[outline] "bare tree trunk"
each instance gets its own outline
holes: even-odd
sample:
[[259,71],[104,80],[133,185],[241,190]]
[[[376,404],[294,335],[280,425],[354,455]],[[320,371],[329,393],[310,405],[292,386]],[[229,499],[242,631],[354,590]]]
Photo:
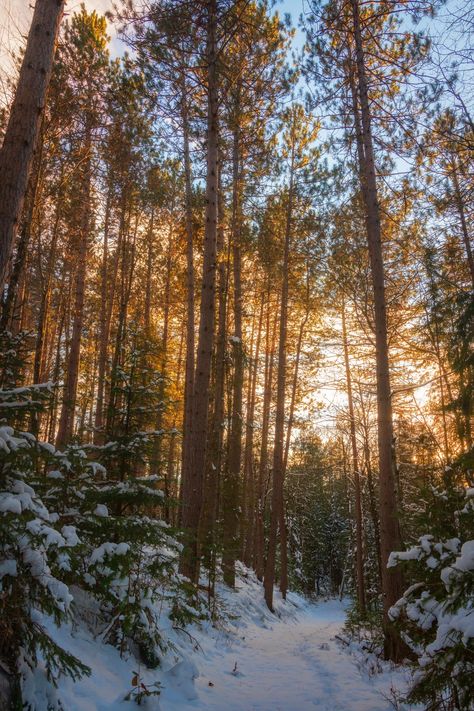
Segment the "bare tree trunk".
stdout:
[[[115,347],[111,365],[109,398],[107,405],[107,416],[105,425],[106,437],[114,438],[115,424],[121,395],[117,392],[117,387],[122,351],[122,344],[126,331],[129,303],[133,281],[133,277],[136,264],[136,240],[139,218],[137,213],[131,240],[130,235],[132,221],[131,208],[126,215],[127,185],[123,189],[124,196],[121,231],[122,235],[119,241],[122,247],[121,264],[121,272],[120,303],[117,316],[118,322],[115,337]],[[123,469],[125,459],[121,464]],[[123,470],[120,476],[125,475]]]
[[258,371],[262,333],[265,301],[265,293],[262,291],[260,311],[258,322],[253,367],[249,380],[249,388],[246,421],[246,431],[244,453],[244,479],[247,483],[247,495],[244,501],[245,509],[245,529],[243,539],[243,558],[246,565],[251,566],[252,558],[256,545],[256,520],[257,488],[254,469],[254,425]]
[[371,456],[368,438],[368,432],[365,430],[364,447],[365,471],[366,469],[367,477],[369,500],[369,505],[372,522],[373,527],[377,559],[377,565],[379,581],[381,582],[382,576],[382,565],[380,539],[380,529],[377,505],[377,501],[374,478],[371,462]]
[[[194,247],[192,213],[192,195],[191,166],[189,142],[189,129],[188,106],[185,78],[183,72],[182,89],[182,104],[181,108],[183,131],[183,152],[185,179],[185,204],[186,226],[186,348],[185,377],[182,444],[182,473],[190,458],[190,430],[192,418],[194,382],[195,355],[194,290]],[[179,512],[180,520],[182,515],[182,506]]]
[[265,481],[267,477],[268,461],[268,442],[270,422],[270,409],[272,398],[274,358],[278,312],[278,304],[275,311],[272,334],[270,336],[270,317],[271,313],[270,286],[269,281],[266,327],[266,348],[264,393],[262,419],[262,427],[258,483],[258,495],[256,525],[256,544],[255,569],[258,580],[262,581],[264,574],[264,525],[265,503]]
[[353,402],[352,381],[350,366],[346,323],[345,304],[344,297],[342,297],[342,309],[341,313],[342,321],[342,330],[344,357],[350,426],[350,438],[352,451],[355,503],[356,535],[356,561],[357,583],[357,598],[359,609],[359,613],[363,618],[366,613],[366,604],[364,570],[363,541],[363,525],[359,462],[356,434],[356,427]]
[[[60,306],[60,315],[59,324],[56,333],[56,345],[54,355],[54,365],[52,371],[52,379],[55,384],[59,379],[61,359],[61,345],[63,333],[65,329],[66,313],[66,301],[64,298]],[[51,400],[48,413],[49,421],[46,428],[48,441],[52,441],[56,430],[58,402],[58,393],[56,389]],[[51,342],[52,350],[54,345],[54,340],[52,337]]]
[[217,545],[219,529],[220,488],[223,459],[223,437],[224,431],[226,354],[228,279],[230,256],[229,247],[225,251],[224,212],[224,197],[221,184],[221,171],[219,168],[218,187],[217,278],[218,309],[216,343],[213,367],[213,404],[209,432],[209,438],[206,455],[206,467],[199,538],[203,549],[203,555],[209,570],[209,598],[213,597],[215,584]]
[[90,225],[91,173],[91,128],[87,126],[84,146],[85,156],[81,186],[81,198],[82,202],[81,215],[78,238],[74,293],[73,321],[70,348],[67,361],[62,406],[58,431],[56,441],[56,446],[61,449],[71,438],[73,432],[79,370],[80,349],[84,314],[84,305],[87,259]]
[[309,316],[309,311],[308,311],[302,321],[300,327],[296,351],[295,363],[295,367],[293,375],[292,391],[286,437],[284,456],[284,470],[286,474],[289,453],[296,401],[296,397],[299,371],[299,367],[301,355],[302,341],[304,332]]
[[[122,189],[119,230],[117,243],[113,259],[110,279],[106,279],[110,288],[106,290],[105,309],[105,318],[104,329],[101,333],[99,360],[99,372],[97,394],[94,441],[99,444],[105,441],[105,431],[108,426],[110,395],[110,383],[107,383],[107,359],[110,340],[112,317],[117,289],[118,275],[121,255],[123,250],[127,220],[127,201],[126,190]],[[107,252],[109,252],[109,247],[107,238]],[[103,258],[107,257],[103,253]]]
[[[307,312],[300,326],[296,352],[295,367],[293,377],[292,390],[287,428],[285,445],[283,459],[283,482],[286,474],[294,415],[296,401],[296,397],[303,333],[309,317],[309,312]],[[280,514],[280,537],[281,559],[280,590],[285,600],[288,588],[288,563],[287,540],[287,530],[283,507],[283,505]]]
[[474,261],[471,243],[465,213],[464,204],[459,182],[457,165],[453,159],[452,166],[452,178],[454,187],[456,204],[458,211],[460,220],[463,239],[471,280],[473,290],[474,288]]
[[[288,302],[289,290],[288,280],[289,274],[289,255],[292,226],[293,183],[294,171],[294,149],[291,156],[290,179],[286,217],[286,221],[282,275],[278,360],[275,435],[273,466],[272,504],[267,558],[265,567],[264,584],[265,600],[269,609],[273,611],[273,589],[275,578],[277,539],[278,528],[280,528],[283,545],[286,547],[286,540],[283,493],[284,467],[285,392],[286,388],[287,332]],[[282,593],[284,596],[286,584],[283,580]]]
[[33,379],[35,383],[40,383],[43,375],[44,356],[43,353],[47,319],[51,290],[51,284],[53,273],[54,264],[56,259],[60,217],[61,211],[61,203],[59,199],[56,206],[56,212],[51,243],[44,276],[45,280],[42,289],[40,306],[38,320],[33,373]]
[[232,339],[233,360],[234,366],[231,427],[229,437],[229,455],[227,473],[224,481],[223,494],[224,521],[223,552],[222,562],[224,581],[231,587],[235,587],[235,562],[238,550],[238,540],[237,533],[240,503],[239,498],[239,489],[242,443],[242,414],[244,371],[243,352],[241,262],[240,235],[241,226],[240,211],[240,157],[239,130],[237,126],[234,130],[233,151],[233,175],[232,238],[234,298],[234,334]]
[[206,217],[199,332],[192,407],[192,415],[187,433],[190,438],[189,452],[185,447],[182,477],[182,524],[188,535],[188,540],[184,548],[180,563],[180,571],[196,584],[199,577],[199,553],[198,538],[206,454],[210,375],[214,338],[217,212],[218,143],[217,49],[216,44],[217,18],[217,0],[208,0],[207,7],[207,165],[206,192]]
[[366,215],[366,226],[374,299],[375,323],[377,397],[380,495],[380,524],[382,567],[382,589],[385,639],[384,650],[386,658],[399,661],[405,652],[401,639],[389,619],[389,610],[403,594],[403,577],[398,567],[386,568],[390,552],[401,549],[401,542],[395,481],[393,442],[393,425],[388,347],[384,265],[381,238],[381,226],[372,137],[371,118],[362,34],[360,25],[359,0],[351,0],[354,37],[356,50],[356,61],[361,124],[363,157],[360,174]]
[[0,290],[3,290],[9,262],[15,239],[26,191],[50,79],[57,37],[64,6],[64,0],[36,0],[34,13],[14,99],[0,152],[0,174],[2,178],[0,182]]
[[245,549],[248,539],[247,535],[250,524],[249,512],[253,507],[254,483],[251,479],[253,477],[252,456],[250,456],[250,465],[247,464],[247,444],[249,432],[249,409],[251,405],[252,388],[254,372],[254,342],[256,334],[256,324],[255,311],[252,314],[250,338],[248,348],[248,376],[245,385],[246,394],[245,399],[245,445],[243,442],[242,457],[242,475],[240,492],[241,506],[239,525],[239,559],[244,561],[247,566],[245,555]]
[[[57,246],[59,231],[59,225],[61,210],[61,203],[59,199],[56,208],[56,215],[54,223],[51,243],[45,271],[44,280],[41,292],[41,298],[38,319],[37,331],[35,343],[35,351],[33,369],[33,383],[41,383],[45,374],[45,363],[46,359],[45,348],[51,296],[51,286],[53,279],[53,271],[57,253]],[[36,436],[38,436],[41,424],[41,411],[32,413],[32,433]]]
[[[169,437],[169,442],[167,464],[165,474],[165,492],[167,497],[164,508],[165,521],[172,525],[176,525],[175,518],[175,507],[170,505],[172,498],[177,499],[176,482],[176,464],[177,434],[176,429],[178,417],[178,412],[175,412],[172,423],[172,430]],[[176,369],[175,388],[179,391],[181,384],[182,374],[183,352],[185,344],[185,322],[182,323],[184,327],[181,331],[177,365]]]
[[40,191],[39,184],[40,186],[41,165],[43,150],[43,132],[40,127],[39,132],[39,146],[35,154],[29,179],[28,184],[23,211],[21,232],[18,241],[16,254],[12,271],[9,281],[7,294],[3,304],[2,313],[0,324],[0,330],[4,330],[15,317],[15,304],[24,272],[31,234],[37,196]]
[[154,222],[154,209],[152,209],[152,213],[150,219],[147,244],[148,248],[146,278],[144,312],[144,327],[147,337],[150,336],[151,320],[151,300],[153,263],[154,251],[154,242],[153,238]]
[[[165,394],[165,385],[168,366],[168,344],[170,312],[171,275],[172,267],[173,231],[173,224],[170,219],[167,251],[165,276],[164,304],[162,341],[161,346],[161,378],[159,388],[159,403],[156,415],[155,426],[156,431],[161,431],[163,426],[163,418]],[[160,472],[162,463],[162,437],[159,435],[154,438],[152,452],[151,467],[154,474]]]
[[288,588],[288,560],[287,537],[287,528],[285,515],[284,500],[282,491],[282,504],[280,508],[279,522],[280,544],[280,576],[279,587],[283,599],[286,600]]
[[97,444],[101,443],[103,436],[102,430],[103,424],[105,376],[107,356],[107,350],[109,338],[109,321],[107,318],[108,309],[107,304],[108,262],[109,256],[109,229],[111,192],[109,187],[105,211],[104,230],[104,237],[102,257],[101,282],[101,297],[99,327],[99,346],[98,369],[97,396],[94,425],[94,443]]

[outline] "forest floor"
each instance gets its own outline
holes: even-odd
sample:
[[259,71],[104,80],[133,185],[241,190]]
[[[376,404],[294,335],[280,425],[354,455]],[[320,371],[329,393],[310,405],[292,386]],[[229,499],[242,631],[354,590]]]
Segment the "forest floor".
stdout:
[[163,710],[194,709],[213,711],[356,711],[393,711],[392,688],[404,686],[398,670],[371,674],[363,656],[358,660],[346,650],[335,637],[340,634],[345,618],[344,606],[340,601],[331,600],[315,604],[307,604],[290,619],[280,619],[265,627],[255,624],[248,624],[239,640],[232,641],[224,651],[219,644],[212,651],[207,644],[206,654],[198,662],[200,675],[195,682],[198,699],[187,705],[163,705]]
[[75,683],[65,679],[60,685],[59,692],[66,711],[130,711],[138,706],[123,699],[130,689],[133,672],[139,671],[146,686],[158,680],[163,687],[160,696],[149,697],[141,707],[154,711],[353,711],[408,711],[411,707],[397,703],[396,697],[405,690],[408,679],[407,670],[380,663],[374,656],[363,653],[357,644],[342,644],[339,640],[344,623],[346,603],[334,600],[311,603],[291,593],[286,603],[277,597],[275,616],[265,608],[262,589],[253,576],[239,576],[238,592],[220,589],[220,598],[225,614],[218,625],[205,624],[188,628],[190,635],[174,629],[174,651],[161,670],[138,670],[134,661],[121,658],[115,648],[95,642],[85,630],[77,629],[72,638],[63,627],[60,641],[92,667],[92,676]]

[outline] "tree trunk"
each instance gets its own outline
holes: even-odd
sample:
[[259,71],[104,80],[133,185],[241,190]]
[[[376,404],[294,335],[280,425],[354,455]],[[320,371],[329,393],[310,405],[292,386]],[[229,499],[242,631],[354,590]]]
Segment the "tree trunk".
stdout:
[[239,511],[239,489],[242,443],[242,414],[244,371],[243,352],[241,262],[240,233],[241,229],[240,206],[240,162],[239,129],[235,127],[233,145],[233,167],[232,242],[234,295],[233,305],[234,309],[234,334],[232,339],[233,363],[234,364],[231,426],[229,437],[229,455],[227,471],[223,488],[223,508],[224,518],[223,555],[222,562],[224,581],[231,587],[235,587],[235,562],[238,551],[238,539],[237,534]]
[[154,249],[153,231],[154,229],[154,209],[153,207],[150,219],[147,244],[148,249],[146,277],[144,312],[144,330],[148,338],[151,334],[151,303],[152,281]]
[[64,0],[36,0],[34,13],[14,99],[0,152],[0,174],[2,178],[0,182],[0,289],[3,289],[26,191],[50,79],[57,37],[64,6]]
[[[176,526],[175,516],[176,508],[172,504],[172,499],[177,500],[176,481],[176,464],[177,434],[176,430],[178,417],[178,412],[175,411],[172,422],[168,451],[167,463],[165,475],[165,492],[168,496],[164,506],[165,521],[171,525]],[[176,370],[175,387],[178,392],[181,387],[182,371],[183,353],[185,342],[185,322],[183,322],[183,327],[181,331],[178,356],[178,360]]]
[[214,337],[217,213],[218,135],[217,53],[216,41],[217,21],[217,0],[208,0],[207,7],[207,165],[206,192],[206,218],[198,345],[193,394],[192,415],[186,435],[190,438],[188,452],[186,447],[182,476],[182,525],[188,534],[188,539],[184,547],[180,563],[180,572],[197,584],[199,576],[199,548],[198,543],[199,523],[202,505],[202,495],[206,455],[206,450],[210,376]]
[[458,210],[461,226],[462,233],[470,275],[472,287],[474,290],[474,261],[471,243],[465,213],[463,198],[461,192],[459,181],[457,167],[454,159],[452,165],[452,177],[454,188],[456,204]]
[[102,427],[103,427],[104,403],[105,378],[110,321],[107,317],[108,312],[107,305],[108,266],[109,252],[109,229],[111,193],[110,188],[107,197],[104,225],[104,237],[102,257],[101,282],[101,297],[99,327],[99,346],[98,369],[97,396],[94,426],[94,443],[98,444],[102,443],[103,437]]
[[[185,204],[186,226],[186,350],[185,373],[184,402],[183,414],[182,467],[182,473],[188,465],[190,454],[190,432],[193,408],[194,375],[195,361],[194,285],[194,247],[192,213],[192,195],[191,166],[189,142],[189,129],[188,106],[185,78],[183,73],[182,88],[182,105],[181,109],[183,132],[183,154],[185,178]],[[182,506],[179,513],[181,521],[182,513]]]
[[[160,375],[161,376],[159,388],[159,403],[155,423],[155,430],[159,432],[163,427],[163,421],[165,394],[165,388],[168,365],[168,345],[170,313],[170,303],[173,239],[173,224],[170,219],[165,274],[164,306],[163,317],[163,329],[162,333]],[[153,474],[161,473],[162,465],[162,436],[159,435],[154,438],[152,450],[151,467]]]
[[0,324],[0,330],[6,329],[15,317],[15,303],[19,290],[22,277],[24,273],[28,249],[30,242],[33,220],[38,193],[41,192],[39,188],[42,164],[43,148],[44,141],[42,136],[44,132],[40,128],[39,143],[39,147],[35,154],[29,179],[28,184],[23,211],[21,232],[18,241],[15,259],[11,275],[9,280],[8,289],[5,300],[3,304],[2,313]]
[[89,241],[90,221],[91,179],[91,129],[87,126],[84,147],[84,156],[83,173],[81,183],[81,198],[82,204],[78,238],[74,289],[74,296],[73,319],[71,339],[65,374],[65,381],[60,419],[56,441],[56,445],[59,449],[69,442],[73,434],[79,367],[80,350],[84,313],[84,305],[87,259]]
[[246,431],[244,453],[244,480],[247,484],[247,495],[244,501],[245,509],[245,529],[243,537],[243,560],[248,567],[252,564],[252,556],[256,547],[256,519],[257,489],[254,468],[254,425],[258,371],[262,333],[265,301],[265,294],[262,290],[261,302],[252,371],[249,380],[249,386],[246,421]]
[[[54,266],[57,255],[57,245],[59,233],[59,226],[61,211],[61,202],[59,199],[56,208],[56,212],[51,243],[44,276],[44,281],[41,292],[40,309],[39,307],[37,332],[35,342],[35,351],[33,369],[33,383],[42,383],[46,370],[46,356],[45,349],[48,326],[52,283]],[[41,412],[32,412],[32,433],[36,436],[38,436],[41,424]]]
[[[289,269],[289,254],[292,224],[293,183],[294,163],[294,149],[291,156],[290,183],[288,193],[282,274],[278,360],[275,435],[273,466],[272,504],[268,548],[264,580],[265,601],[269,609],[273,612],[273,589],[275,578],[277,535],[279,526],[282,536],[282,542],[286,547],[286,538],[284,514],[283,488],[284,472],[284,444],[286,376],[288,299],[289,291],[288,283]],[[285,582],[283,582],[282,595],[285,587]]]
[[302,341],[304,332],[309,316],[309,311],[308,311],[302,321],[300,327],[296,351],[295,366],[293,377],[292,390],[286,437],[284,456],[284,468],[285,474],[287,468],[289,452],[296,402],[297,385],[298,381],[300,359],[301,355]]
[[371,118],[359,8],[359,0],[351,0],[354,37],[356,50],[356,61],[362,137],[363,159],[360,174],[365,205],[366,227],[373,288],[375,320],[376,364],[380,496],[380,523],[382,570],[382,589],[384,620],[384,652],[386,657],[395,661],[400,660],[405,652],[401,639],[389,619],[388,611],[403,594],[403,581],[401,572],[398,567],[386,568],[390,552],[401,549],[401,541],[394,471],[393,434],[393,424],[389,364],[384,266],[381,238],[381,226],[372,137]]
[[[131,211],[126,209],[126,203],[128,195],[127,186],[123,185],[123,206],[119,240],[121,247],[121,253],[120,303],[117,318],[118,322],[115,337],[115,344],[111,367],[109,396],[107,406],[107,414],[105,426],[105,434],[107,438],[114,439],[115,433],[116,417],[121,406],[120,401],[121,396],[117,387],[119,376],[119,366],[121,362],[123,340],[125,336],[127,323],[129,302],[130,298],[134,272],[136,264],[136,240],[139,219],[138,212],[135,218],[135,225],[133,229],[133,235],[130,241],[130,233],[132,220]],[[122,471],[125,466],[122,460]]]
[[224,432],[226,355],[228,278],[230,257],[229,248],[225,250],[224,209],[224,198],[221,182],[221,171],[219,167],[218,188],[217,271],[217,292],[218,306],[216,344],[213,365],[213,396],[212,415],[209,428],[209,437],[206,455],[206,464],[199,538],[205,562],[209,570],[209,596],[213,597],[214,591],[216,568],[217,542],[219,530],[220,506],[220,491],[223,456],[223,436]]
[[268,461],[268,442],[270,422],[270,408],[272,399],[274,356],[278,315],[278,304],[275,311],[272,334],[270,336],[270,318],[271,312],[270,289],[270,281],[269,279],[266,327],[266,341],[265,374],[261,440],[258,483],[258,498],[257,507],[255,569],[258,580],[263,580],[265,563],[264,554],[264,545],[265,483],[267,477]]
[[350,368],[346,321],[344,296],[342,298],[342,330],[344,357],[350,428],[350,437],[352,452],[352,457],[354,484],[355,504],[356,534],[356,561],[357,583],[357,598],[360,616],[364,617],[366,613],[366,602],[364,572],[363,539],[362,499],[361,494],[359,462],[356,434],[356,429],[353,400],[352,384],[352,380]]
[[[308,311],[300,326],[296,352],[295,367],[293,377],[292,390],[287,428],[285,445],[283,459],[283,482],[286,474],[293,423],[296,400],[296,396],[301,352],[303,334],[309,315]],[[280,537],[281,559],[280,590],[285,600],[288,587],[288,566],[287,543],[287,531],[283,508],[280,513]]]

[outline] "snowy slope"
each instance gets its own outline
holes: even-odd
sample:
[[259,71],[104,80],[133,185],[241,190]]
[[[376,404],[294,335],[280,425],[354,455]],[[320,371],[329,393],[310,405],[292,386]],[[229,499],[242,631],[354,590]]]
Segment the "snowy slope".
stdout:
[[263,590],[252,575],[239,578],[237,594],[221,588],[219,592],[221,601],[232,621],[189,628],[189,634],[178,631],[170,631],[176,652],[170,654],[162,671],[139,670],[134,659],[122,659],[113,647],[95,642],[83,628],[77,630],[72,638],[67,627],[57,632],[58,639],[93,668],[92,676],[75,683],[69,680],[62,680],[59,691],[66,711],[127,711],[138,707],[132,702],[122,701],[130,689],[133,672],[140,671],[145,685],[159,680],[163,687],[160,697],[150,697],[142,708],[164,711],[308,711],[393,711],[394,705],[389,701],[392,686],[402,691],[406,682],[403,671],[386,668],[383,673],[370,676],[335,638],[344,623],[344,604],[333,600],[312,604],[291,593],[286,604],[277,597],[277,616],[270,614],[263,603]]

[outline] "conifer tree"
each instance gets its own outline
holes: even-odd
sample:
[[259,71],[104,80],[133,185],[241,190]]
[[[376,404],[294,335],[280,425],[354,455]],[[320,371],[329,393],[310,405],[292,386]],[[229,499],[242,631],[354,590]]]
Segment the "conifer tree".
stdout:
[[78,202],[71,206],[77,220],[72,228],[71,245],[74,256],[74,299],[71,335],[68,360],[65,372],[64,391],[56,440],[58,448],[70,441],[73,431],[79,369],[80,347],[84,316],[84,306],[87,259],[90,246],[93,221],[91,216],[92,182],[93,136],[99,122],[99,92],[103,89],[104,71],[108,62],[108,55],[106,49],[106,28],[105,19],[100,17],[94,12],[89,16],[83,6],[80,14],[74,16],[70,25],[66,24],[65,39],[67,48],[59,60],[69,61],[69,78],[73,84],[71,90],[81,106],[81,113],[74,142],[74,151],[79,173],[77,190]]

